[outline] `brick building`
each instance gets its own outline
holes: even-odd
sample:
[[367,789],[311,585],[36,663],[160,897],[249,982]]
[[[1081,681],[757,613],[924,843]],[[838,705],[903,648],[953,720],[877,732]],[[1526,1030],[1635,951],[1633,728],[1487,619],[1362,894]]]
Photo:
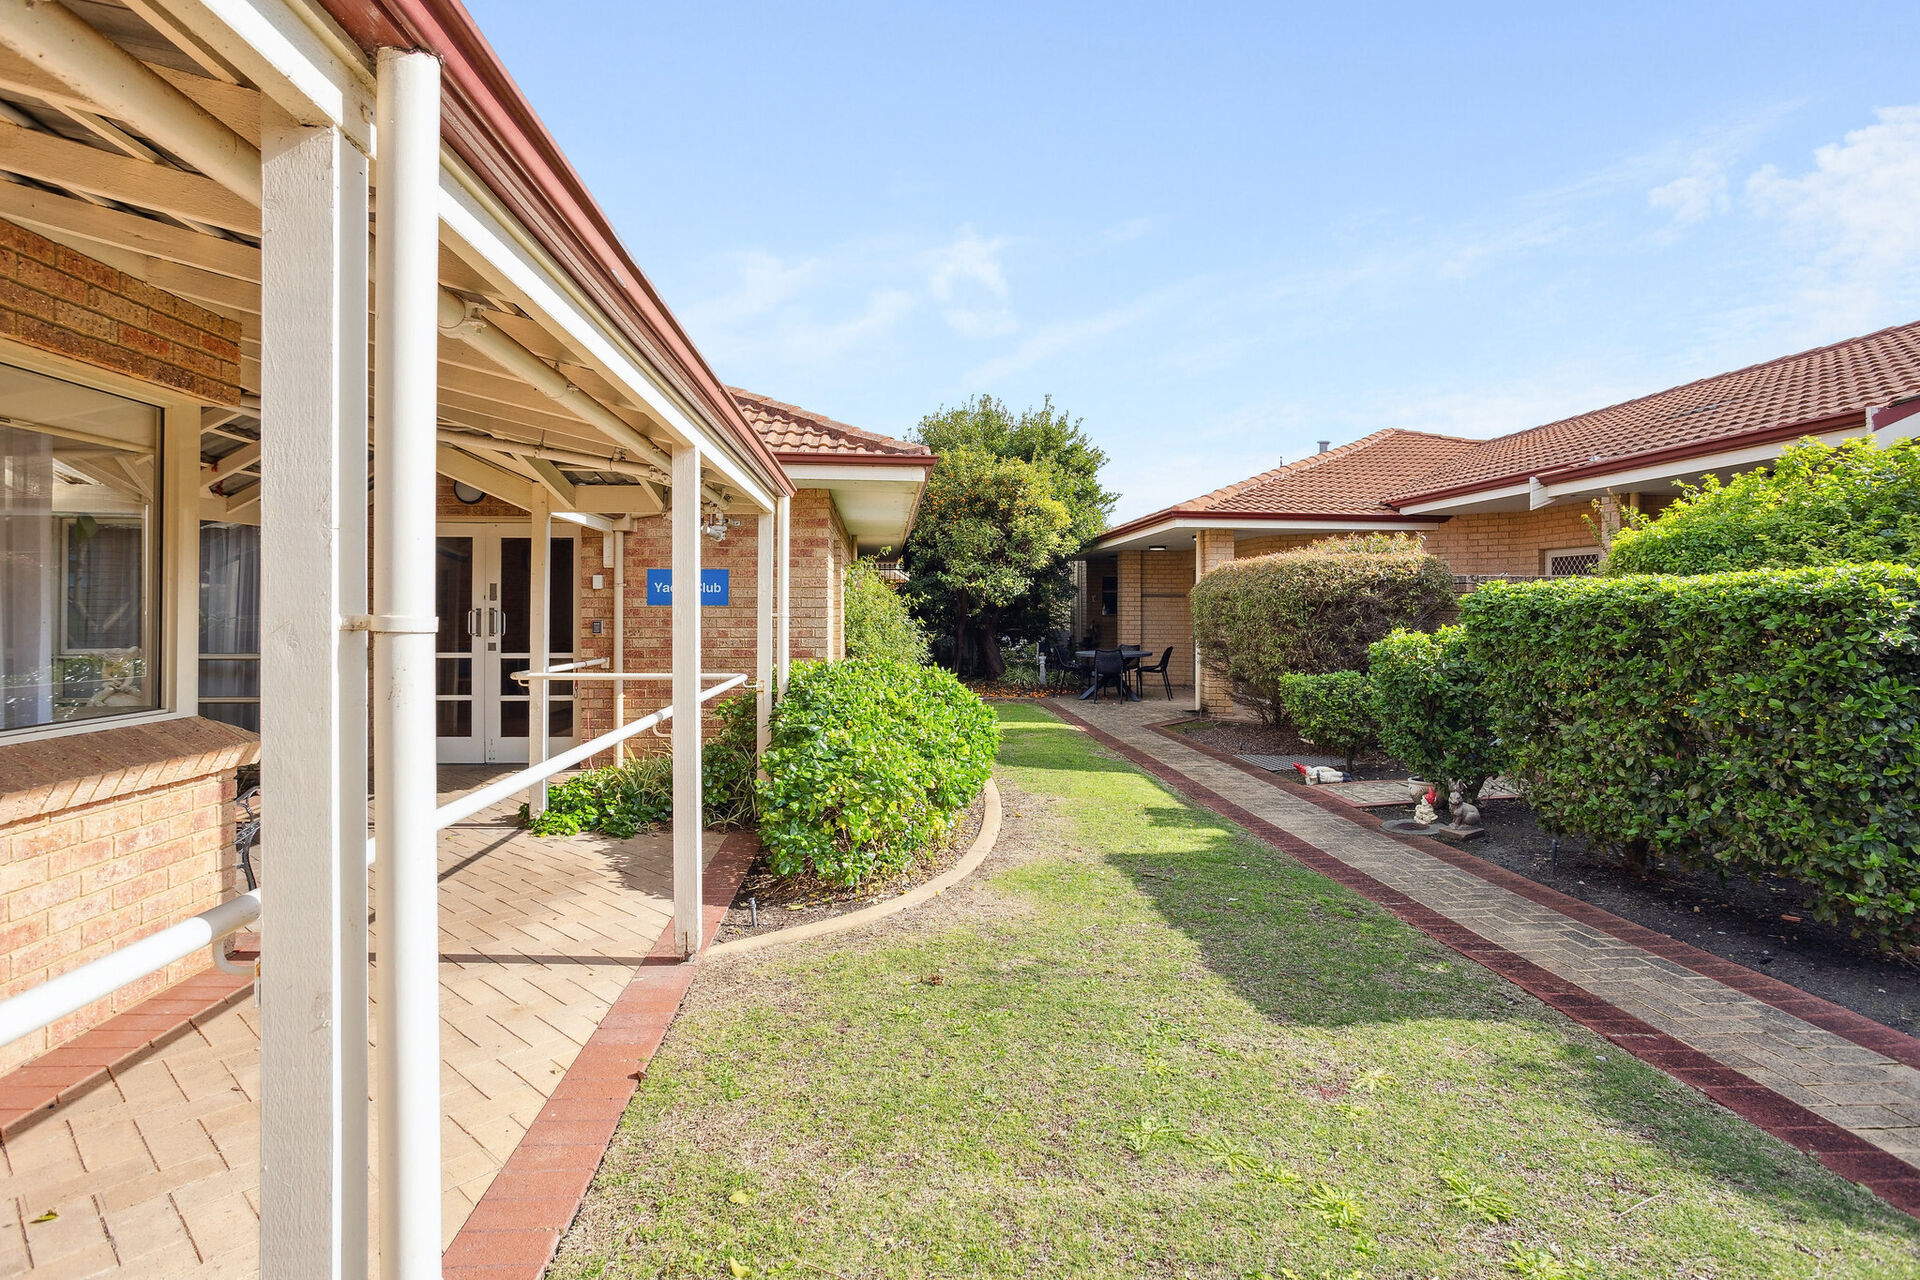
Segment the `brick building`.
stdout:
[[1197,578],[1226,561],[1290,549],[1330,535],[1370,531],[1413,532],[1452,567],[1463,590],[1479,579],[1591,573],[1604,554],[1603,538],[1631,508],[1651,515],[1671,501],[1679,484],[1767,464],[1787,445],[1807,436],[1829,441],[1869,434],[1885,439],[1912,434],[1911,415],[1920,410],[1920,323],[1818,348],[1494,439],[1478,440],[1394,428],[1383,430],[1125,523],[1105,534],[1087,553],[1075,610],[1076,636],[1094,636],[1100,645],[1173,646],[1173,683],[1194,684],[1193,705],[1218,713],[1232,710],[1230,691],[1218,676],[1196,669],[1188,593]]

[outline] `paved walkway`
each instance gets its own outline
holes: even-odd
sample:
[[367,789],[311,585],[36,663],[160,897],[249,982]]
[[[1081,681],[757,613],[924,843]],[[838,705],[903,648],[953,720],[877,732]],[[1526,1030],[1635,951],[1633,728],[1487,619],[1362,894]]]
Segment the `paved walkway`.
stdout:
[[[516,798],[445,831],[440,839],[444,1233],[451,1242],[639,967],[671,916],[670,841],[662,834],[618,842],[595,836],[541,841],[512,826]],[[257,1272],[258,1015],[245,991],[51,1111],[17,1125],[0,1146],[0,1276],[34,1274],[73,1280],[91,1276],[242,1277]],[[498,774],[481,768],[448,768],[441,773],[442,802]],[[721,837],[708,835],[709,859]]]
[[1374,897],[1435,936],[1489,964],[1640,1056],[1661,1066],[1910,1211],[1920,1208],[1920,1043],[1815,998],[1506,873],[1437,841],[1386,835],[1371,817],[1329,797],[1280,786],[1226,756],[1198,748],[1155,726],[1176,719],[1162,709],[1101,702],[1055,706],[1176,786]]

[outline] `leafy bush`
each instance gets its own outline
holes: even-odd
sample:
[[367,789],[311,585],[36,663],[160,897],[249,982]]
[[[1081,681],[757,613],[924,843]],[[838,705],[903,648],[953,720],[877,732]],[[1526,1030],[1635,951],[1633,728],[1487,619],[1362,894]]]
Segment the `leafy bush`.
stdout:
[[1484,667],[1494,729],[1545,824],[1616,848],[1659,852],[1679,863],[1788,877],[1809,887],[1817,913],[1897,950],[1914,950],[1920,938],[1920,569],[1895,565],[1861,565],[1684,577],[1642,576],[1485,585],[1462,602],[1471,656]]
[[759,784],[760,835],[771,866],[781,876],[808,872],[837,883],[853,886],[877,873],[904,869],[917,854],[945,838],[987,779],[998,744],[999,726],[993,711],[944,669],[871,659],[857,659],[835,664],[813,663],[794,666],[788,692],[774,711],[771,745],[762,762],[768,776]]
[[1695,574],[1770,567],[1787,568],[1842,562],[1920,562],[1920,445],[1904,439],[1883,450],[1867,436],[1830,446],[1808,439],[1786,449],[1772,468],[1741,473],[1723,485],[1712,475],[1652,520],[1618,532],[1603,570],[1609,576],[1643,573]]
[[1455,602],[1451,572],[1444,561],[1426,554],[1417,536],[1373,534],[1326,539],[1294,551],[1228,562],[1196,583],[1191,594],[1195,636],[1207,664],[1241,683],[1272,717],[1279,703],[1279,678],[1292,673],[1318,673],[1365,668],[1368,646],[1396,628],[1422,629]]
[[1295,673],[1279,678],[1278,699],[1300,736],[1317,747],[1344,755],[1348,771],[1353,769],[1358,752],[1377,741],[1377,726],[1373,712],[1373,689],[1368,676],[1355,670],[1316,674]]
[[1445,782],[1457,781],[1468,801],[1476,800],[1485,781],[1503,770],[1483,686],[1485,672],[1471,654],[1464,628],[1450,625],[1432,633],[1396,631],[1370,647],[1370,667],[1380,739],[1386,750],[1446,793]]
[[871,658],[925,665],[929,660],[929,640],[919,622],[909,612],[906,601],[892,585],[883,579],[871,558],[857,559],[846,572],[844,590],[844,637],[848,658]]
[[[645,829],[667,823],[672,817],[672,762],[670,754],[635,756],[619,765],[585,771],[549,788],[548,807],[530,822],[528,806],[520,806],[520,821],[536,834],[552,837],[596,830],[622,840]],[[706,826],[719,828],[747,825],[754,813],[753,696],[741,693],[718,704],[719,729],[702,746],[703,819]]]

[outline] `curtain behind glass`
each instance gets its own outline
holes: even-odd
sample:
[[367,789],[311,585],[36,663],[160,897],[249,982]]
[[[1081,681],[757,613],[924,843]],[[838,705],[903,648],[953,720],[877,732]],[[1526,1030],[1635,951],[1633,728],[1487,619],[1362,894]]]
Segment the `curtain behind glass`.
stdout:
[[0,426],[0,729],[46,724],[52,717],[54,614],[54,587],[58,578],[55,554],[55,524],[51,514],[54,484],[52,439],[40,433]]

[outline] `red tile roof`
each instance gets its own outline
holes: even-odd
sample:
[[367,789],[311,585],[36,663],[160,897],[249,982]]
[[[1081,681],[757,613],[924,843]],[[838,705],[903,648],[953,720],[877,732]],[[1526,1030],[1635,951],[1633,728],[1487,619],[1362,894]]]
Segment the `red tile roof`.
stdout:
[[1742,437],[1790,437],[1836,429],[1840,417],[1857,416],[1864,431],[1865,411],[1920,392],[1920,323],[1896,327],[1701,380],[1627,402],[1497,438],[1456,454],[1387,496],[1396,506],[1425,497],[1525,481],[1532,476],[1602,463],[1608,471],[1640,455],[1713,451]]
[[1469,439],[1390,427],[1334,449],[1313,455],[1126,523],[1102,536],[1109,538],[1180,516],[1213,515],[1271,518],[1345,516],[1391,521],[1399,514],[1385,505],[1384,498],[1478,443]]
[[777,458],[783,461],[832,461],[884,462],[932,467],[937,458],[925,446],[857,428],[798,407],[737,388],[728,388],[746,419]]

